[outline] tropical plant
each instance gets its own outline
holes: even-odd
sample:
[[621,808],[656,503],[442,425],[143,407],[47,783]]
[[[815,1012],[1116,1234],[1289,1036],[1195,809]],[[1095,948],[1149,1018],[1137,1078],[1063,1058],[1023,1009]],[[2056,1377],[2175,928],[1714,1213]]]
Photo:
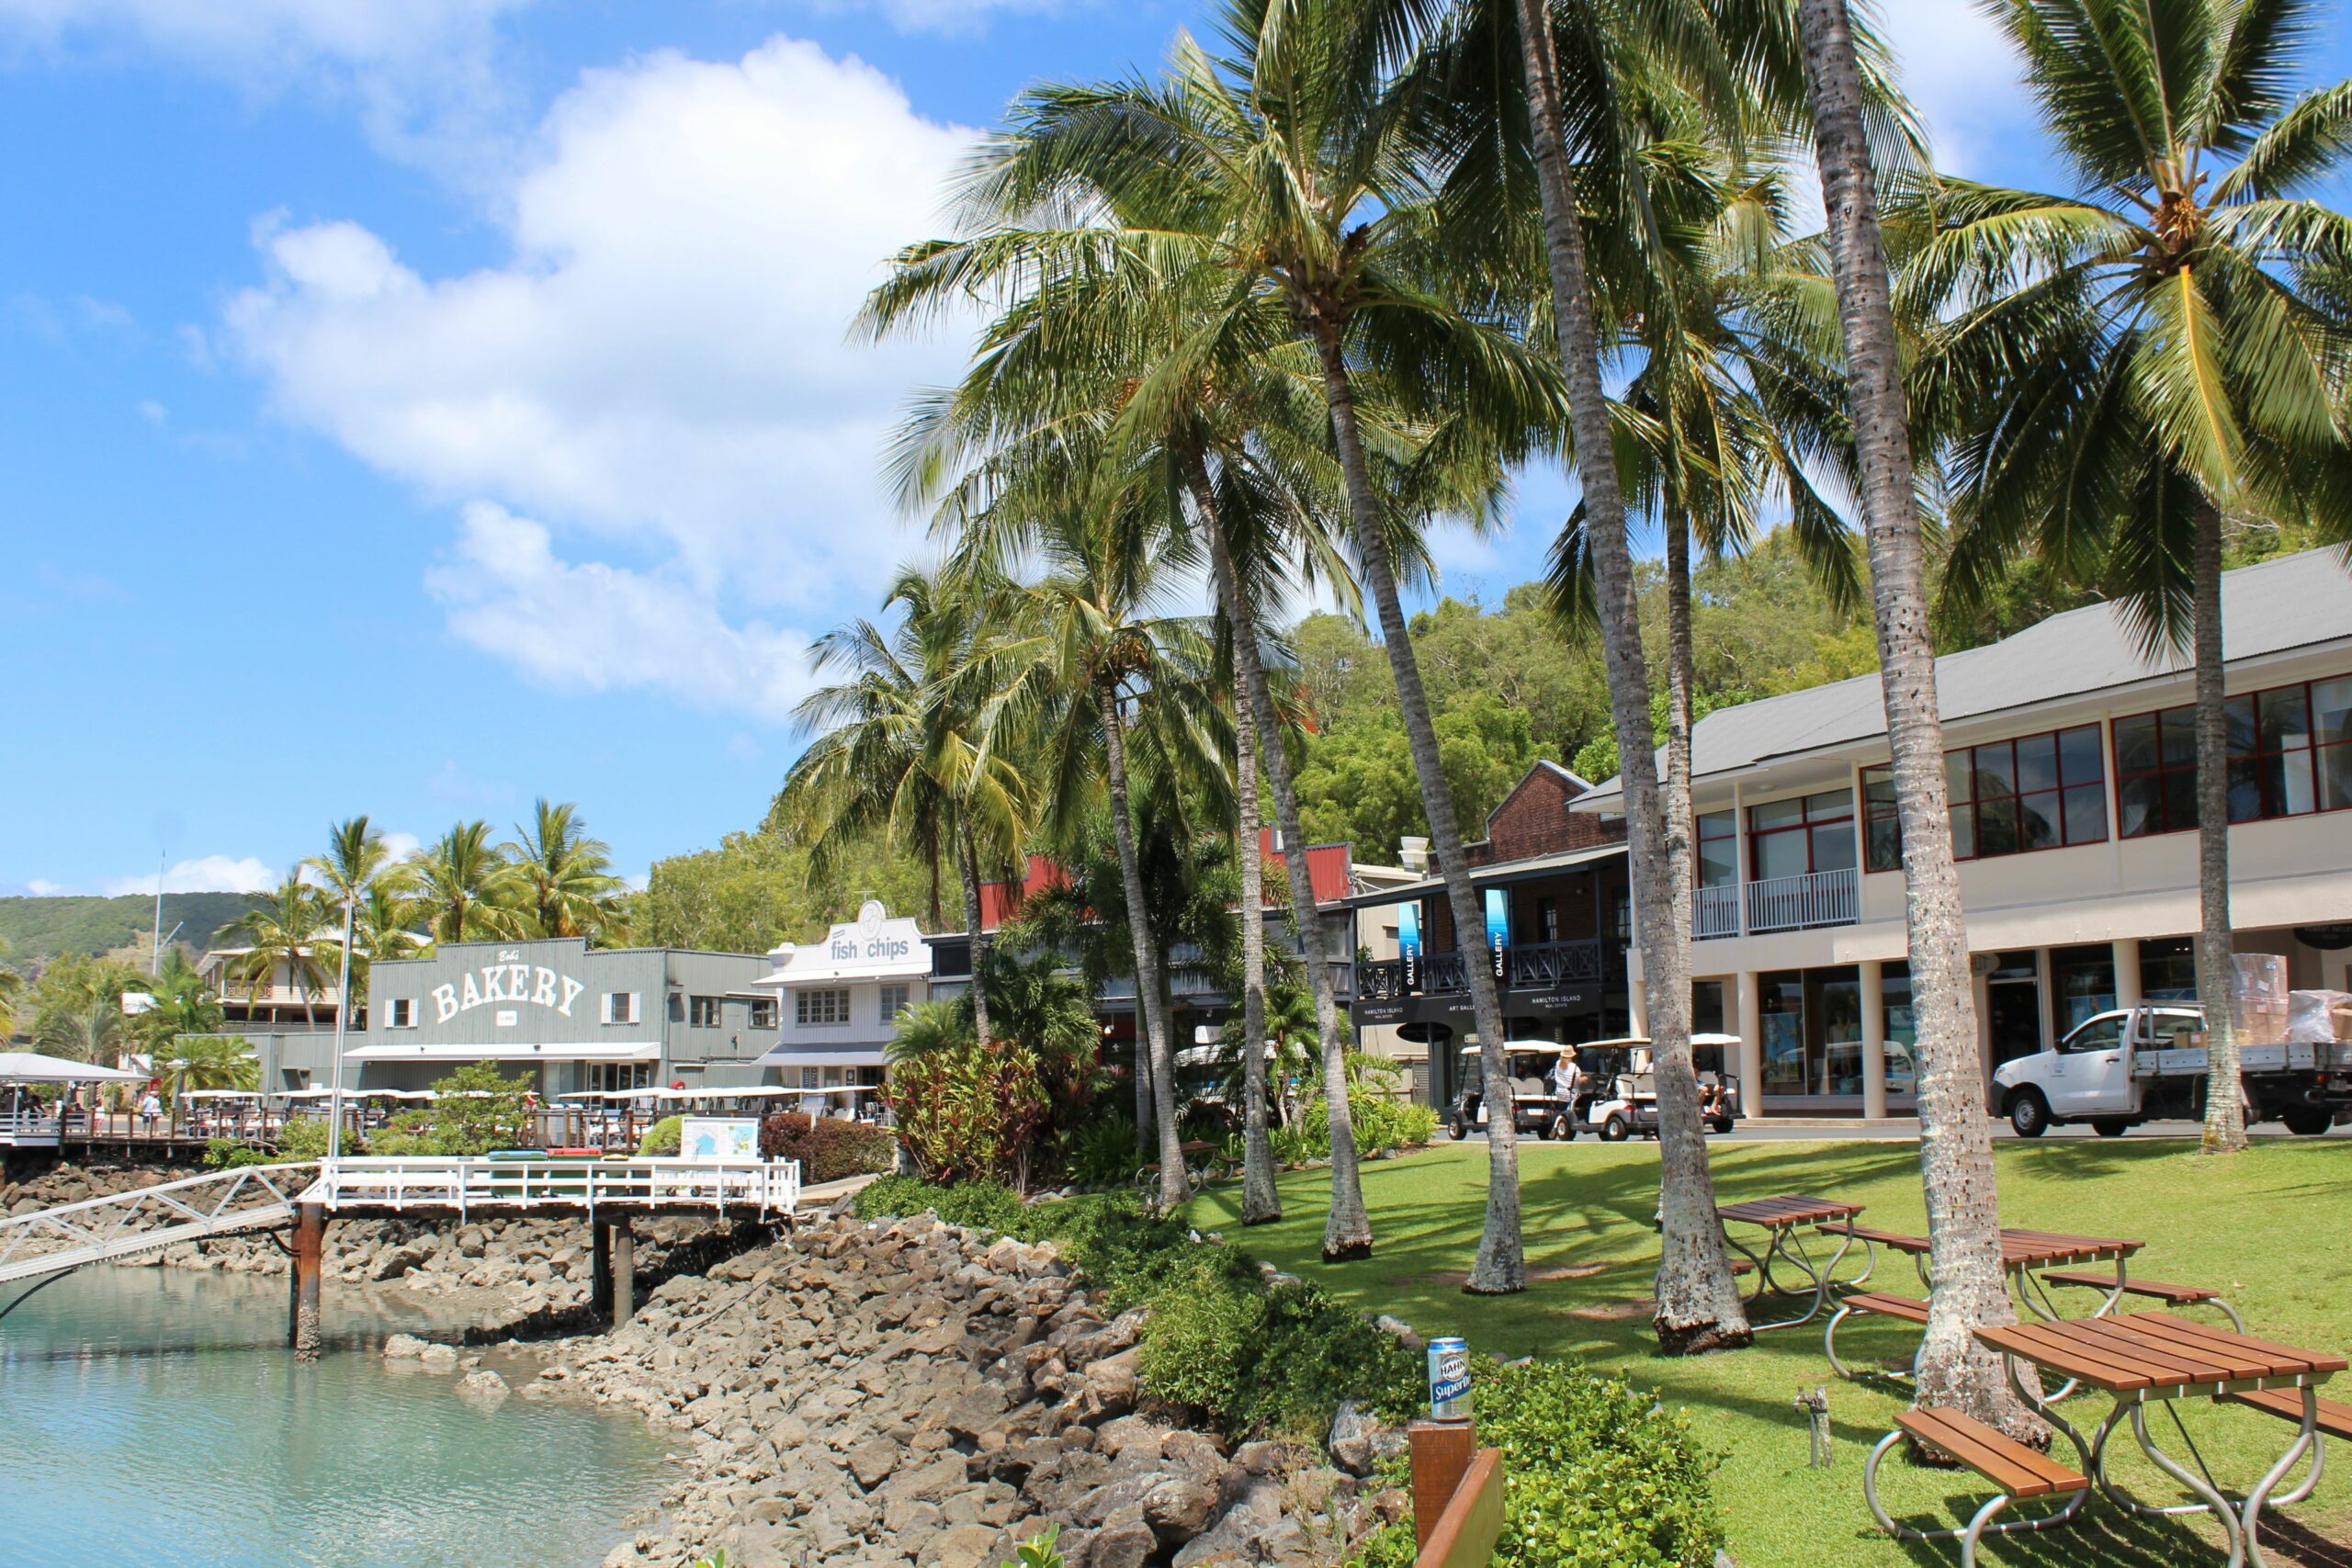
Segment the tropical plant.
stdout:
[[0,938],[0,1041],[5,1041],[13,1036],[16,1029],[17,1010],[26,989],[26,982],[23,975],[5,962],[12,949],[5,938]]
[[[536,1131],[528,1102],[534,1086],[528,1073],[508,1078],[491,1062],[468,1063],[430,1085],[435,1099],[427,1106],[396,1115],[372,1143],[379,1153],[471,1156],[530,1142]],[[675,1153],[674,1130],[670,1152]]]
[[621,898],[625,885],[611,871],[610,851],[605,841],[589,836],[573,803],[552,803],[542,796],[536,801],[531,823],[515,825],[516,839],[501,848],[516,870],[524,917],[529,934],[542,938],[587,937],[600,945],[613,945],[628,939]]
[[457,823],[415,859],[415,909],[435,942],[511,940],[521,938],[529,926],[523,905],[531,891],[521,872],[492,843],[490,824],[480,819]]
[[965,929],[971,942],[976,1025],[984,1038],[989,1034],[988,998],[978,984],[990,942],[980,903],[981,866],[1009,863],[1023,844],[1032,814],[1029,785],[1016,761],[999,750],[993,728],[1003,678],[1001,647],[1008,632],[1012,596],[1002,582],[909,568],[895,579],[883,603],[899,619],[888,633],[863,619],[833,630],[811,646],[817,671],[839,671],[848,678],[814,692],[796,708],[796,719],[816,736],[790,769],[778,804],[795,833],[810,847],[812,868],[821,870],[875,834],[934,862],[944,847],[953,853],[962,885]]
[[1053,1106],[1033,1052],[1001,1037],[983,1042],[965,1041],[896,1059],[883,1099],[891,1111],[900,1141],[925,1180],[944,1184],[975,1180],[1003,1181],[1024,1190],[1037,1151],[1038,1135],[1050,1122]]
[[152,1055],[180,1034],[210,1034],[221,1028],[224,1013],[220,1003],[202,976],[176,947],[166,953],[159,973],[144,985],[153,1003],[133,1019],[132,1028]]
[[212,1034],[184,1034],[151,1047],[151,1064],[166,1097],[175,1100],[187,1090],[253,1090],[259,1087],[259,1067],[252,1046],[243,1036]]
[[2352,363],[2352,319],[2342,286],[2352,265],[2352,220],[2306,194],[2343,169],[2352,141],[2352,80],[2294,94],[2291,84],[2322,11],[2308,0],[2004,0],[1989,6],[2021,55],[2046,128],[2077,194],[2058,196],[1942,177],[1918,193],[1905,280],[1924,310],[1951,316],[1917,367],[1929,423],[1955,432],[1956,534],[1946,590],[1965,606],[1995,591],[2009,557],[2026,547],[2064,574],[2119,592],[2147,649],[2188,649],[2194,660],[2200,929],[2196,967],[2210,1037],[2204,1146],[2209,1152],[2245,1146],[2239,1066],[2229,1007],[2233,953],[2228,876],[2231,771],[2252,738],[2235,732],[2226,705],[2221,592],[2225,513],[2240,510],[2352,541],[2352,465],[2344,400]]
[[118,996],[93,995],[60,1001],[44,1007],[38,1016],[32,1032],[32,1043],[38,1052],[74,1061],[110,1066],[133,1039]]
[[230,973],[243,987],[245,1001],[266,999],[282,984],[293,990],[302,1004],[307,1022],[317,1024],[316,997],[331,984],[323,943],[331,915],[319,890],[301,879],[299,874],[287,877],[263,903],[226,927],[222,934],[244,949],[230,961]]
[[2005,1382],[2001,1359],[1975,1341],[1976,1329],[2014,1321],[1999,1250],[1996,1184],[1978,1053],[1973,991],[1949,822],[1942,742],[1900,349],[1866,130],[1864,83],[1847,0],[1798,0],[1805,67],[1853,418],[1894,785],[1903,840],[1909,959],[1915,1005],[1920,1149],[1934,1281],[1927,1334],[1915,1362],[1915,1392],[1921,1404],[1952,1407],[2023,1434],[2031,1425]]

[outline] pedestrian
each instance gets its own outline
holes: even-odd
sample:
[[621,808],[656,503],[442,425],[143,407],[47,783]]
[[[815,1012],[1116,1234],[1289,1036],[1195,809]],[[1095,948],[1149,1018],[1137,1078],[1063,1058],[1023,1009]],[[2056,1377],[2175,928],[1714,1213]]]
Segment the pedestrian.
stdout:
[[154,1088],[150,1085],[140,1103],[139,1110],[146,1133],[151,1136],[153,1133],[155,1124],[163,1113],[163,1105]]
[[1562,1052],[1548,1077],[1553,1096],[1566,1108],[1572,1109],[1580,1087],[1583,1075],[1573,1050]]

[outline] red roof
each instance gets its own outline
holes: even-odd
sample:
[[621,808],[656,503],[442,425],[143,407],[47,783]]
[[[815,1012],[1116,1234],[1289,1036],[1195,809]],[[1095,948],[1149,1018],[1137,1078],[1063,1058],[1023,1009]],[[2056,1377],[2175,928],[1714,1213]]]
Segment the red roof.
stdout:
[[[1028,897],[1050,887],[1068,886],[1069,878],[1066,871],[1045,855],[1028,855],[1025,874],[1017,885],[1007,878],[981,883],[979,894],[983,928],[993,931],[1017,914]],[[1310,883],[1317,904],[1331,904],[1348,897],[1352,890],[1352,846],[1344,843],[1308,846],[1305,853]],[[1283,902],[1287,876],[1286,857],[1274,850],[1272,829],[1261,829],[1261,852],[1267,859],[1265,904],[1271,908]]]

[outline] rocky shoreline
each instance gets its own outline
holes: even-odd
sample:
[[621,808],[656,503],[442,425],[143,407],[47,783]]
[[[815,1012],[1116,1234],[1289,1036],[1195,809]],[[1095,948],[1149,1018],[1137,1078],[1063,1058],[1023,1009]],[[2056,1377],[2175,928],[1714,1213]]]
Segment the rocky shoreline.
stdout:
[[1301,1568],[1340,1562],[1351,1542],[1409,1507],[1403,1492],[1376,1490],[1363,1478],[1401,1438],[1343,1409],[1331,1445],[1226,1441],[1148,1407],[1137,1382],[1139,1312],[1106,1320],[1049,1245],[1029,1246],[922,1218],[871,1224],[837,1212],[698,1275],[673,1276],[623,1330],[564,1345],[526,1395],[568,1393],[628,1407],[690,1438],[689,1480],[670,1496],[664,1517],[610,1554],[605,1568],[687,1565],[723,1549],[729,1568],[992,1568],[1051,1526],[1069,1568]]

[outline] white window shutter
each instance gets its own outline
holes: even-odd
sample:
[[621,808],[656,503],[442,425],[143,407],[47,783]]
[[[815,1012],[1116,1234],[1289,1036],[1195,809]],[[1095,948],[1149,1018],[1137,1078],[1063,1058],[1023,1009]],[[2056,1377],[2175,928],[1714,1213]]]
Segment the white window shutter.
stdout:
[[639,1020],[639,993],[631,992],[627,994],[627,1004],[628,1015],[625,1021],[635,1025]]
[[609,1024],[615,1021],[614,1011],[615,994],[607,993],[602,998],[601,1008],[601,1021]]

